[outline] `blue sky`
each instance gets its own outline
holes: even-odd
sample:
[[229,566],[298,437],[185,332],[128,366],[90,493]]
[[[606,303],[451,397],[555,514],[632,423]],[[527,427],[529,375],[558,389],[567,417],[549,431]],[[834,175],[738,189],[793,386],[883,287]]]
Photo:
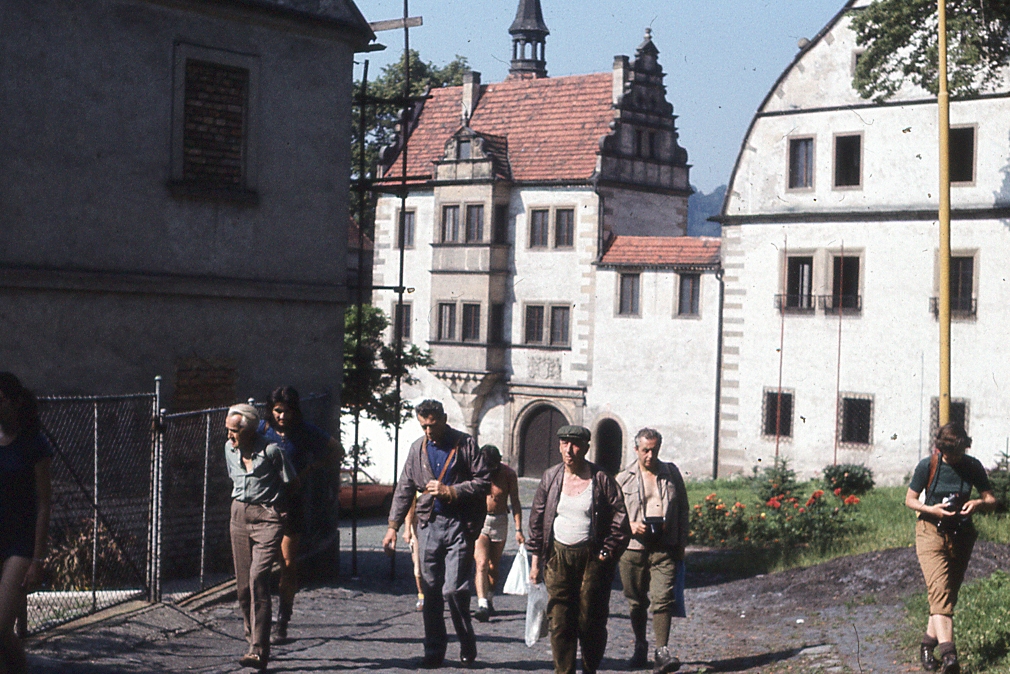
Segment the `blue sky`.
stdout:
[[[682,145],[689,151],[692,183],[706,193],[728,181],[744,134],[756,108],[796,52],[799,38],[812,38],[841,8],[846,0],[541,0],[546,23],[552,34],[547,39],[547,67],[550,76],[610,71],[615,54],[632,54],[650,25],[665,73],[669,100],[673,103]],[[410,0],[410,15],[424,17],[424,26],[411,30],[411,44],[425,60],[442,65],[458,54],[466,56],[485,82],[501,81],[507,74],[511,43],[507,30],[514,17],[518,0]],[[384,52],[358,55],[359,61],[368,57],[372,74],[398,57],[402,48],[402,31],[379,33],[379,41],[389,48]],[[356,0],[369,22],[402,16],[403,0]],[[354,75],[360,78],[360,63]]]

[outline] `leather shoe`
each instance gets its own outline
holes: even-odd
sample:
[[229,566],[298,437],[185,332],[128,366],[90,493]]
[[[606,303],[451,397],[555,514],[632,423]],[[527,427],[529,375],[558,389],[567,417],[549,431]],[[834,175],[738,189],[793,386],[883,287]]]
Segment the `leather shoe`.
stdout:
[[648,666],[648,644],[645,642],[636,642],[634,653],[627,663],[628,669],[642,669]]
[[259,654],[255,653],[247,653],[239,659],[239,664],[245,667],[249,667],[257,669],[265,669],[267,665],[267,659]]
[[420,664],[420,668],[427,669],[436,669],[442,666],[444,659],[444,654],[426,654],[423,658]]
[[490,611],[488,607],[478,606],[473,615],[474,618],[478,621],[484,623],[488,622],[490,618]]
[[939,663],[934,656],[934,646],[930,646],[926,644],[920,644],[920,659],[922,668],[924,671],[931,672],[937,670],[939,666]]
[[956,653],[948,653],[943,656],[942,663],[941,674],[960,674],[961,670]]
[[672,672],[676,672],[680,667],[681,663],[677,657],[671,653],[668,647],[665,646],[656,650],[654,654],[654,665],[653,674],[668,674]]

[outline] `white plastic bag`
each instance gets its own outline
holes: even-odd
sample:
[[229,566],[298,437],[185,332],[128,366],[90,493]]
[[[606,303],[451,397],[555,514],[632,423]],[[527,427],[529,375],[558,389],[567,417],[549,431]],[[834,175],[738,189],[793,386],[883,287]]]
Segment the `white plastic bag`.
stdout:
[[548,601],[548,594],[545,583],[529,584],[528,592],[526,622],[525,627],[525,642],[528,647],[532,647],[541,637],[546,635],[547,629],[547,622],[546,613]]
[[517,553],[514,559],[509,573],[503,586],[502,592],[505,594],[516,595],[524,595],[528,594],[530,568],[527,553],[524,549],[520,549]]

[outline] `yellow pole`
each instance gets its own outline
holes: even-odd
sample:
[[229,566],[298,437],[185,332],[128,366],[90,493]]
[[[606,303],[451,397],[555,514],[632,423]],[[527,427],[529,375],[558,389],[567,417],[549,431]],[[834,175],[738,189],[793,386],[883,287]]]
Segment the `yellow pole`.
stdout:
[[938,0],[939,26],[939,87],[938,98],[939,120],[939,223],[940,232],[938,317],[940,330],[940,373],[939,422],[941,426],[950,421],[951,341],[950,306],[950,186],[949,163],[949,97],[947,77],[947,41],[945,0]]

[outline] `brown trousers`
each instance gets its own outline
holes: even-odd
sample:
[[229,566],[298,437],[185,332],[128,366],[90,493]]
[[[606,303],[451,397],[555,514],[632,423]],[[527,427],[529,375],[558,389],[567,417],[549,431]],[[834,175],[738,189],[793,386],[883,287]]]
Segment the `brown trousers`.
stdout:
[[969,526],[956,535],[939,532],[935,523],[920,520],[916,521],[916,550],[927,588],[931,615],[953,616],[959,592],[977,537],[974,528]]
[[280,557],[280,547],[283,531],[283,515],[272,507],[233,501],[231,509],[230,529],[238,602],[243,614],[245,635],[250,651],[264,658],[269,658],[271,619],[270,573],[272,566]]
[[576,646],[581,643],[584,674],[594,674],[602,661],[608,638],[606,625],[609,613],[609,605],[615,565],[613,561],[601,562],[589,545],[567,546],[555,541],[552,556],[548,561],[545,573],[545,581],[549,597],[547,613],[550,619],[551,642],[556,674],[574,674],[576,670]]

